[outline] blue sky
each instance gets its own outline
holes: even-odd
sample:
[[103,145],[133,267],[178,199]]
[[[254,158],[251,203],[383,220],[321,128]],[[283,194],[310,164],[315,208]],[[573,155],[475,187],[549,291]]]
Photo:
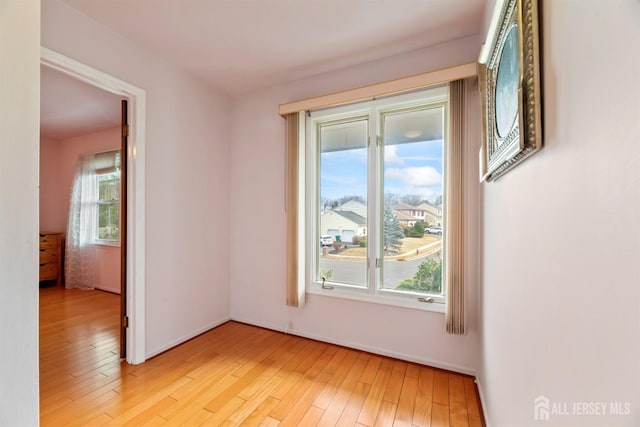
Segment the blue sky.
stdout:
[[[395,193],[401,195],[419,195],[426,199],[431,200],[442,193],[442,140],[389,145],[385,147],[385,193]],[[366,148],[330,152],[321,154],[321,199],[337,199],[346,195],[366,195],[367,168],[366,159]]]

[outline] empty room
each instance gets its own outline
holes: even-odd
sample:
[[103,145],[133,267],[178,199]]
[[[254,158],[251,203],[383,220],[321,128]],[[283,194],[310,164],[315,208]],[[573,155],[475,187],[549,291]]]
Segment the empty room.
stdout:
[[[587,426],[636,426],[640,424],[640,88],[640,3],[635,0],[110,0],[4,0],[0,2],[0,237],[0,426],[112,425]],[[76,201],[89,175],[92,200]],[[92,163],[88,176],[75,172]],[[97,105],[101,93],[109,107]]]

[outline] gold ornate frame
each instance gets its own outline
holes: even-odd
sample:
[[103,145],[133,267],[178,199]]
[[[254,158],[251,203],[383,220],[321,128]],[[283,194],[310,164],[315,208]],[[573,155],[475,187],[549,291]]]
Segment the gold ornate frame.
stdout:
[[[480,155],[480,181],[492,181],[497,179],[528,157],[537,152],[542,146],[540,57],[539,52],[538,0],[497,0],[487,38],[479,57],[479,87],[481,92],[482,108],[483,139]],[[504,52],[505,54],[505,71],[500,70]],[[517,75],[508,73],[517,66]],[[517,115],[515,98],[517,77]],[[517,46],[517,52],[512,52],[512,46]],[[517,45],[513,41],[517,36]]]

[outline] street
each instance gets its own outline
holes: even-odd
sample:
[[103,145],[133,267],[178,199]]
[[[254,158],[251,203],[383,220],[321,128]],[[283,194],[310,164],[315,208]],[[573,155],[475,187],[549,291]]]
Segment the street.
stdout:
[[[366,260],[358,261],[349,260],[349,261],[332,258],[320,257],[320,269],[324,271],[334,270],[330,281],[341,283],[364,286],[366,282],[365,278],[367,273],[366,268]],[[402,280],[413,277],[417,271],[420,263],[424,261],[427,257],[420,257],[420,258],[403,261],[387,261],[383,263],[384,287],[388,289],[394,289]],[[435,256],[433,254],[427,256]]]

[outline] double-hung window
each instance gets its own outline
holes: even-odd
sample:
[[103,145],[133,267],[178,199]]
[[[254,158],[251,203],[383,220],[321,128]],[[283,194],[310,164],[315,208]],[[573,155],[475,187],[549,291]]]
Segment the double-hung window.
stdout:
[[445,255],[447,195],[445,191],[447,146],[448,112],[449,106],[447,85],[408,94],[393,96],[355,104],[310,112],[306,120],[306,165],[304,171],[306,186],[306,272],[307,292],[324,294],[384,303],[444,310],[446,283],[444,264]]
[[97,154],[95,158],[96,166],[96,174],[98,190],[97,212],[96,243],[118,245],[120,238],[120,151],[111,151]]

